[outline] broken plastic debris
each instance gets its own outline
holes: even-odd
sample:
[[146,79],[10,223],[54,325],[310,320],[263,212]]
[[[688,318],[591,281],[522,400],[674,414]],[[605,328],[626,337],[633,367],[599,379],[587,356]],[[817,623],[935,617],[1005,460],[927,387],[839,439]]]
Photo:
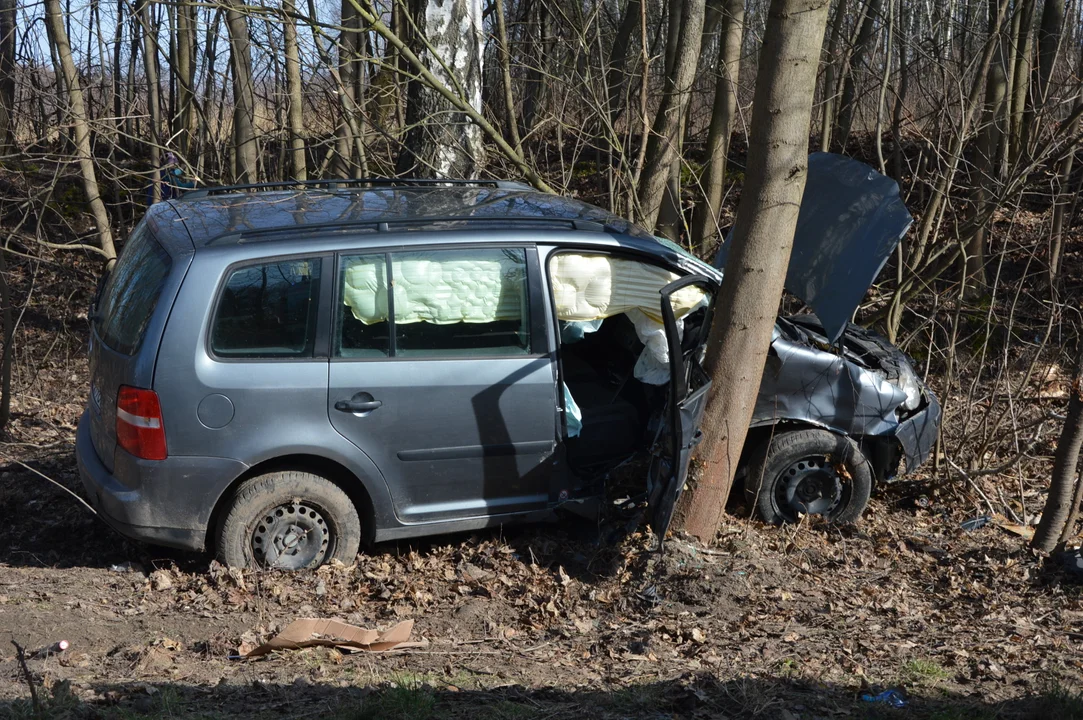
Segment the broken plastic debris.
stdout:
[[963,522],[960,526],[964,531],[972,531],[983,527],[990,523],[992,519],[990,516],[979,516]]
[[875,695],[869,694],[862,694],[861,699],[866,702],[882,704],[886,704],[896,708],[901,708],[906,706],[907,702],[900,692],[895,689],[889,689]]
[[43,657],[47,657],[61,653],[65,651],[70,647],[70,643],[66,640],[61,640],[49,646],[37,650],[30,654],[30,657],[38,658]]
[[1073,574],[1083,578],[1083,549],[1077,548],[1073,550],[1068,550],[1060,553],[1061,561],[1066,570]]
[[383,632],[362,628],[332,619],[305,618],[294,621],[269,641],[245,652],[240,652],[239,657],[250,658],[259,657],[276,650],[288,650],[317,646],[334,647],[343,652],[382,652],[391,650],[425,646],[427,642],[409,641],[414,621],[410,620],[404,621]]

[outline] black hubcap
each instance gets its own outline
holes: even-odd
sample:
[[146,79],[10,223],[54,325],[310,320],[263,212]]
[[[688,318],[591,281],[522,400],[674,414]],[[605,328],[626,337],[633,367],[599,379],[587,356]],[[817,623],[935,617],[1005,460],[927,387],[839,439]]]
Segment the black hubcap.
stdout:
[[319,511],[299,501],[274,507],[256,522],[250,545],[255,558],[262,566],[286,569],[298,569],[319,566],[327,556],[331,538],[330,529]]
[[843,494],[843,483],[838,473],[825,456],[814,456],[801,459],[790,465],[777,479],[775,485],[775,498],[778,506],[784,515],[793,520],[800,514],[829,516],[840,504]]

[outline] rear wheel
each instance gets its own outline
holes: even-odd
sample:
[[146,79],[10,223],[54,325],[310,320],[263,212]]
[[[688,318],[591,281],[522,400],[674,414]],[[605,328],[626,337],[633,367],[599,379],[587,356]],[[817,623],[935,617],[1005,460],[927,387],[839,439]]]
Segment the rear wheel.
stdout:
[[796,522],[801,515],[819,515],[839,524],[857,522],[866,507],[871,493],[872,477],[869,465],[854,440],[818,428],[778,433],[755,452],[749,466],[745,487],[746,501],[765,522],[776,524]]
[[228,566],[252,568],[259,567],[295,570],[318,567],[334,558],[349,565],[358,553],[361,535],[360,521],[356,508],[342,489],[325,478],[306,472],[287,471],[266,474],[245,481],[236,491],[219,527],[217,545],[218,558]]

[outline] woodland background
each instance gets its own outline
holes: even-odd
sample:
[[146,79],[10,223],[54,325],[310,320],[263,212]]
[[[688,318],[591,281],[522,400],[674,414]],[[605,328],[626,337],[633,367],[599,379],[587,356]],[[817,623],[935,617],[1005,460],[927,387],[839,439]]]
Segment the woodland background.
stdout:
[[[87,397],[87,310],[96,280],[150,202],[174,192],[163,170],[203,185],[346,177],[446,176],[518,179],[610,208],[709,258],[733,219],[745,177],[750,109],[769,3],[763,0],[473,0],[204,2],[137,0],[0,0],[0,458],[0,626],[30,650],[66,637],[73,652],[29,660],[33,702],[15,655],[0,655],[0,717],[266,716],[552,718],[672,715],[751,717],[1083,718],[1083,595],[1056,562],[1033,555],[1026,543],[1045,502],[1064,420],[1083,416],[1078,369],[1083,283],[1083,132],[1083,6],[1074,0],[836,0],[831,4],[810,120],[810,146],[855,156],[897,180],[915,223],[857,315],[906,349],[945,407],[935,458],[914,477],[880,491],[859,528],[766,528],[735,514],[709,548],[674,539],[660,558],[638,530],[612,540],[572,529],[537,529],[373,549],[352,566],[293,576],[239,574],[197,558],[124,542],[37,474],[75,490],[74,429]],[[236,644],[265,636],[300,613],[342,617],[371,628],[412,616],[432,651],[371,661],[309,651],[256,665],[227,660]],[[912,706],[898,712],[859,699],[868,686],[909,688]],[[1063,509],[1078,511],[1083,484],[1067,461]],[[965,531],[962,522],[986,515],[994,522]]]

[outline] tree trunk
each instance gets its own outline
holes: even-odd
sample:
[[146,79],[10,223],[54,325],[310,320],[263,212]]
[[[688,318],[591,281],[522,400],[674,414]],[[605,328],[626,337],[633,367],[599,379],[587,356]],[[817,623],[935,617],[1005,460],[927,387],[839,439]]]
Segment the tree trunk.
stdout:
[[[1066,217],[1072,217],[1070,210],[1078,199],[1078,193],[1072,193],[1070,186],[1076,152],[1075,148],[1069,148],[1067,155],[1060,161],[1057,176],[1058,180],[1053,195],[1053,209],[1050,233],[1049,278],[1051,285],[1055,283],[1060,267],[1060,261],[1063,248],[1063,236]],[[1077,92],[1072,113],[1076,118],[1068,129],[1066,135],[1073,137],[1081,124],[1077,114],[1083,109],[1083,88],[1079,88]],[[1083,55],[1081,55],[1079,70],[1083,78]]]
[[639,187],[639,222],[649,229],[653,229],[657,221],[674,162],[678,160],[683,115],[687,107],[700,52],[702,28],[705,11],[705,0],[685,0],[678,38],[671,67],[672,72],[667,73],[664,95],[658,109],[647,144],[645,164]]
[[882,0],[869,0],[865,16],[861,26],[848,64],[849,68],[845,75],[839,106],[838,116],[833,135],[835,146],[840,152],[845,150],[851,130],[856,101],[856,75],[863,65],[873,38]]
[[152,4],[147,0],[140,0],[134,8],[142,28],[144,67],[147,85],[148,122],[147,138],[147,152],[151,169],[152,204],[158,202],[161,198],[160,139],[159,135],[160,125],[160,85],[156,60],[157,44],[152,15]]
[[12,310],[10,289],[7,282],[8,272],[6,260],[6,250],[0,246],[0,322],[2,326],[3,346],[0,350],[0,437],[3,437],[10,418],[11,396],[11,378],[13,354],[14,328],[14,314]]
[[1049,493],[1040,521],[1031,544],[1033,548],[1050,553],[1056,546],[1065,530],[1067,521],[1073,514],[1072,504],[1076,497],[1076,485],[1079,480],[1079,463],[1080,449],[1083,444],[1083,354],[1078,361],[1075,377],[1071,386],[1068,411],[1056,449]]
[[501,72],[504,106],[505,104],[505,136],[509,142],[516,150],[520,150],[521,142],[518,127],[513,92],[511,69],[511,62],[504,8],[504,0],[494,0],[501,67]]
[[840,0],[833,19],[826,61],[823,90],[823,109],[821,123],[821,137],[820,148],[821,152],[827,152],[831,146],[832,132],[836,118],[836,95],[838,91],[836,75],[836,66],[841,64],[838,55],[847,6],[847,0]]
[[708,363],[713,385],[702,427],[704,440],[698,455],[704,464],[698,484],[685,496],[680,513],[684,529],[706,543],[717,534],[751,418],[784,285],[800,203],[807,174],[808,140],[816,76],[829,7],[829,0],[772,0],[760,56],[749,142],[749,161],[727,266],[708,346]]
[[124,136],[123,113],[123,102],[120,85],[121,79],[121,66],[124,24],[124,14],[125,0],[118,0],[117,5],[116,23],[114,31],[113,44],[112,92],[114,120],[117,136],[117,146],[121,148],[128,148],[127,140]]
[[1009,62],[1008,49],[1010,38],[1007,25],[997,18],[999,0],[989,0],[989,33],[997,35],[998,50],[993,59],[986,79],[985,100],[977,145],[975,164],[978,173],[973,190],[973,216],[974,226],[969,238],[964,265],[965,292],[977,292],[985,287],[985,248],[987,232],[987,218],[998,189],[1000,179],[998,155],[1004,133],[1004,109],[1007,99],[1008,84],[1007,71]]
[[[433,177],[471,177],[477,175],[484,164],[484,149],[480,130],[465,113],[457,111],[452,104],[423,82],[413,79],[408,85],[406,121],[408,128],[404,147],[398,158],[397,171],[402,176]],[[480,111],[483,74],[483,48],[484,36],[481,0],[411,0],[410,6],[418,30],[439,54],[439,59],[423,44],[418,43],[419,52],[415,51],[432,75],[474,109]]]
[[233,76],[233,96],[234,100],[233,127],[235,162],[234,174],[238,183],[254,183],[258,181],[258,148],[255,133],[255,105],[249,34],[244,0],[226,0],[227,25],[230,42],[230,53]]
[[100,246],[109,260],[116,257],[109,215],[100,195],[91,149],[90,136],[85,110],[79,74],[72,55],[59,0],[45,0],[45,19],[50,42],[55,48],[65,82],[68,112],[73,129],[76,153],[89,206],[97,227]]
[[337,132],[335,174],[340,177],[347,178],[354,175],[356,164],[352,161],[354,148],[353,115],[357,102],[355,76],[359,69],[357,59],[359,44],[359,19],[355,8],[349,0],[342,0],[341,5],[342,30],[338,41],[338,70],[340,81],[338,90],[342,97],[341,108],[342,115]]
[[173,132],[180,154],[187,158],[190,154],[195,121],[194,106],[195,73],[196,67],[195,52],[196,8],[186,0],[178,0],[176,10],[177,21],[176,44],[176,54],[177,64],[174,70],[177,86],[177,111],[173,118]]
[[1009,126],[1010,130],[1007,158],[1008,166],[1014,166],[1030,141],[1025,132],[1024,115],[1029,92],[1032,67],[1031,58],[1033,51],[1033,22],[1036,0],[1024,0],[1019,11],[1020,20],[1014,43],[1016,55],[1012,74],[1011,113]]
[[639,24],[642,0],[628,0],[624,8],[624,12],[609,54],[607,64],[608,109],[613,123],[620,117],[625,105],[621,100],[627,83],[627,78],[633,75],[627,68],[632,35]]
[[288,99],[287,118],[289,129],[291,167],[293,180],[307,180],[304,134],[302,80],[300,66],[296,20],[292,17],[296,10],[293,0],[283,0],[283,18],[285,61],[287,80],[287,93]]
[[703,180],[704,203],[696,214],[693,238],[700,248],[706,250],[714,242],[722,239],[717,236],[720,230],[718,221],[726,178],[729,147],[738,106],[737,97],[745,13],[744,0],[724,0],[721,12],[721,18],[717,77],[711,118],[706,145],[706,163]]
[[7,154],[15,143],[16,136],[15,107],[16,90],[15,77],[15,62],[17,31],[16,27],[17,11],[17,0],[0,0],[0,154]]
[[908,93],[910,74],[909,48],[912,14],[915,10],[909,9],[907,2],[900,2],[899,43],[899,83],[896,91],[892,114],[892,128],[893,146],[892,175],[902,188],[903,182],[903,152],[902,129],[906,98]]

